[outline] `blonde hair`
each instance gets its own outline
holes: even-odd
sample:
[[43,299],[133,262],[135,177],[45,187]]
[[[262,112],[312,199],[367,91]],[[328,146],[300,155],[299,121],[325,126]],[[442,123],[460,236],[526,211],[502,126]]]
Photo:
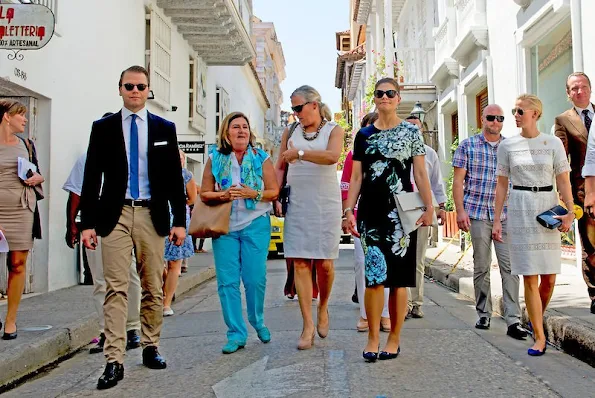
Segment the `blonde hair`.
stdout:
[[186,167],[187,159],[186,153],[181,149],[179,149],[179,155],[180,153],[182,160],[183,158],[182,167],[184,168]]
[[231,124],[233,120],[240,118],[244,118],[247,122],[250,133],[249,145],[255,146],[256,141],[256,137],[251,129],[249,120],[247,116],[241,112],[233,112],[226,116],[220,126],[218,133],[217,142],[217,146],[220,153],[226,154],[230,154],[232,151],[232,147],[231,142],[229,138],[229,129]]
[[5,113],[11,116],[18,114],[24,115],[27,111],[27,107],[19,101],[13,100],[5,99],[0,101],[0,124],[2,120]]
[[536,95],[530,94],[522,94],[516,98],[517,101],[523,101],[529,104],[529,110],[533,110],[536,111],[537,115],[537,119],[538,121],[541,117],[543,112],[543,106],[542,102]]
[[307,85],[303,85],[295,90],[290,97],[300,96],[304,98],[308,102],[313,103],[317,103],[319,107],[320,116],[328,121],[332,121],[333,119],[332,114],[330,108],[326,104],[322,102],[321,97],[318,91],[312,87]]

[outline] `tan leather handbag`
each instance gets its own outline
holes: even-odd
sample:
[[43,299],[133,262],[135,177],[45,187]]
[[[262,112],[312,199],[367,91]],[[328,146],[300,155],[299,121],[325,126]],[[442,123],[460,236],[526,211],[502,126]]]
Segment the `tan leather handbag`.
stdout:
[[194,206],[189,227],[189,234],[196,238],[215,238],[229,233],[229,223],[232,205],[231,201],[222,203],[218,203],[214,205],[209,205],[203,202],[198,195]]

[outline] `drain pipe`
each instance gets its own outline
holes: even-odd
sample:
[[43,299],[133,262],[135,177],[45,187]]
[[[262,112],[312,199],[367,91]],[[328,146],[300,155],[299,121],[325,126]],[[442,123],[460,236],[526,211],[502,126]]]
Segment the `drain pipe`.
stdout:
[[494,104],[495,102],[494,83],[493,64],[493,60],[490,54],[486,57],[486,68],[488,95],[488,104]]
[[570,4],[571,12],[571,32],[572,36],[573,58],[573,71],[583,71],[583,53],[582,30],[581,0],[571,0]]

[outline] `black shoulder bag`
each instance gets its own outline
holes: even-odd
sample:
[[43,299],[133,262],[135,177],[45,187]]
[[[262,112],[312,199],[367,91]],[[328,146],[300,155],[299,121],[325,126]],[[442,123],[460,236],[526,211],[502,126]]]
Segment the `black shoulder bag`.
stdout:
[[[284,174],[282,183],[282,187],[279,193],[279,201],[282,206],[282,212],[281,216],[283,217],[286,215],[290,201],[290,191],[291,191],[290,187],[287,183],[287,177],[289,165],[286,162],[285,167]],[[287,138],[286,143],[286,148],[288,143],[288,142],[292,135],[294,131],[297,127],[298,123],[294,122],[289,129]]]

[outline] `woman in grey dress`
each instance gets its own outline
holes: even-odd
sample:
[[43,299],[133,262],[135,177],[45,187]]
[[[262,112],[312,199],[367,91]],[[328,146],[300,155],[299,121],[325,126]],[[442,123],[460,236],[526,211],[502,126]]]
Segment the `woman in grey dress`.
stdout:
[[[503,141],[498,150],[497,184],[494,221],[492,235],[495,240],[502,241],[502,225],[500,219],[510,180],[512,187],[508,201],[508,234],[510,242],[510,261],[513,275],[523,275],[526,306],[534,332],[535,344],[527,351],[530,356],[540,356],[546,352],[546,339],[543,326],[543,315],[552,295],[556,277],[561,269],[561,241],[560,232],[568,232],[575,217],[573,212],[574,206],[569,177],[570,168],[561,140],[554,136],[540,133],[536,125],[542,113],[542,104],[538,97],[528,94],[523,94],[517,98],[513,112],[517,126],[522,129],[520,134]],[[536,220],[537,215],[558,205],[558,195],[553,186],[556,186],[567,208],[572,210],[565,216],[555,216],[563,223],[555,230],[544,228]]]
[[[29,160],[29,151],[25,141],[16,135],[23,132],[27,122],[25,115],[28,109],[22,103],[11,100],[0,100],[0,229],[3,233],[9,246],[7,261],[9,274],[7,291],[8,297],[4,330],[2,339],[7,340],[17,339],[17,329],[16,320],[18,307],[24,290],[26,275],[26,264],[29,251],[33,246],[33,238],[41,238],[37,201],[34,187],[44,182],[44,178],[37,172],[31,172],[25,180],[18,177],[18,157]],[[36,156],[33,156],[33,163],[37,162]],[[32,154],[36,153],[32,147]],[[27,143],[32,146],[32,142]]]
[[[320,294],[317,315],[317,330],[320,337],[325,339],[329,330],[328,303],[334,279],[334,259],[338,258],[341,229],[341,197],[336,167],[343,146],[344,132],[337,124],[332,122],[332,116],[328,106],[322,103],[320,95],[315,89],[309,86],[301,86],[291,94],[292,109],[299,120],[299,124],[289,138],[289,129],[284,130],[280,154],[276,167],[278,183],[282,184],[285,167],[289,167],[287,175],[287,182],[291,188],[290,201],[285,219],[284,230],[284,246],[285,256],[294,260],[295,283],[303,319],[303,330],[298,343],[298,349],[309,349],[313,345],[315,330],[312,315],[312,267],[316,268],[318,284]],[[281,205],[276,202],[276,210],[279,214]]]

